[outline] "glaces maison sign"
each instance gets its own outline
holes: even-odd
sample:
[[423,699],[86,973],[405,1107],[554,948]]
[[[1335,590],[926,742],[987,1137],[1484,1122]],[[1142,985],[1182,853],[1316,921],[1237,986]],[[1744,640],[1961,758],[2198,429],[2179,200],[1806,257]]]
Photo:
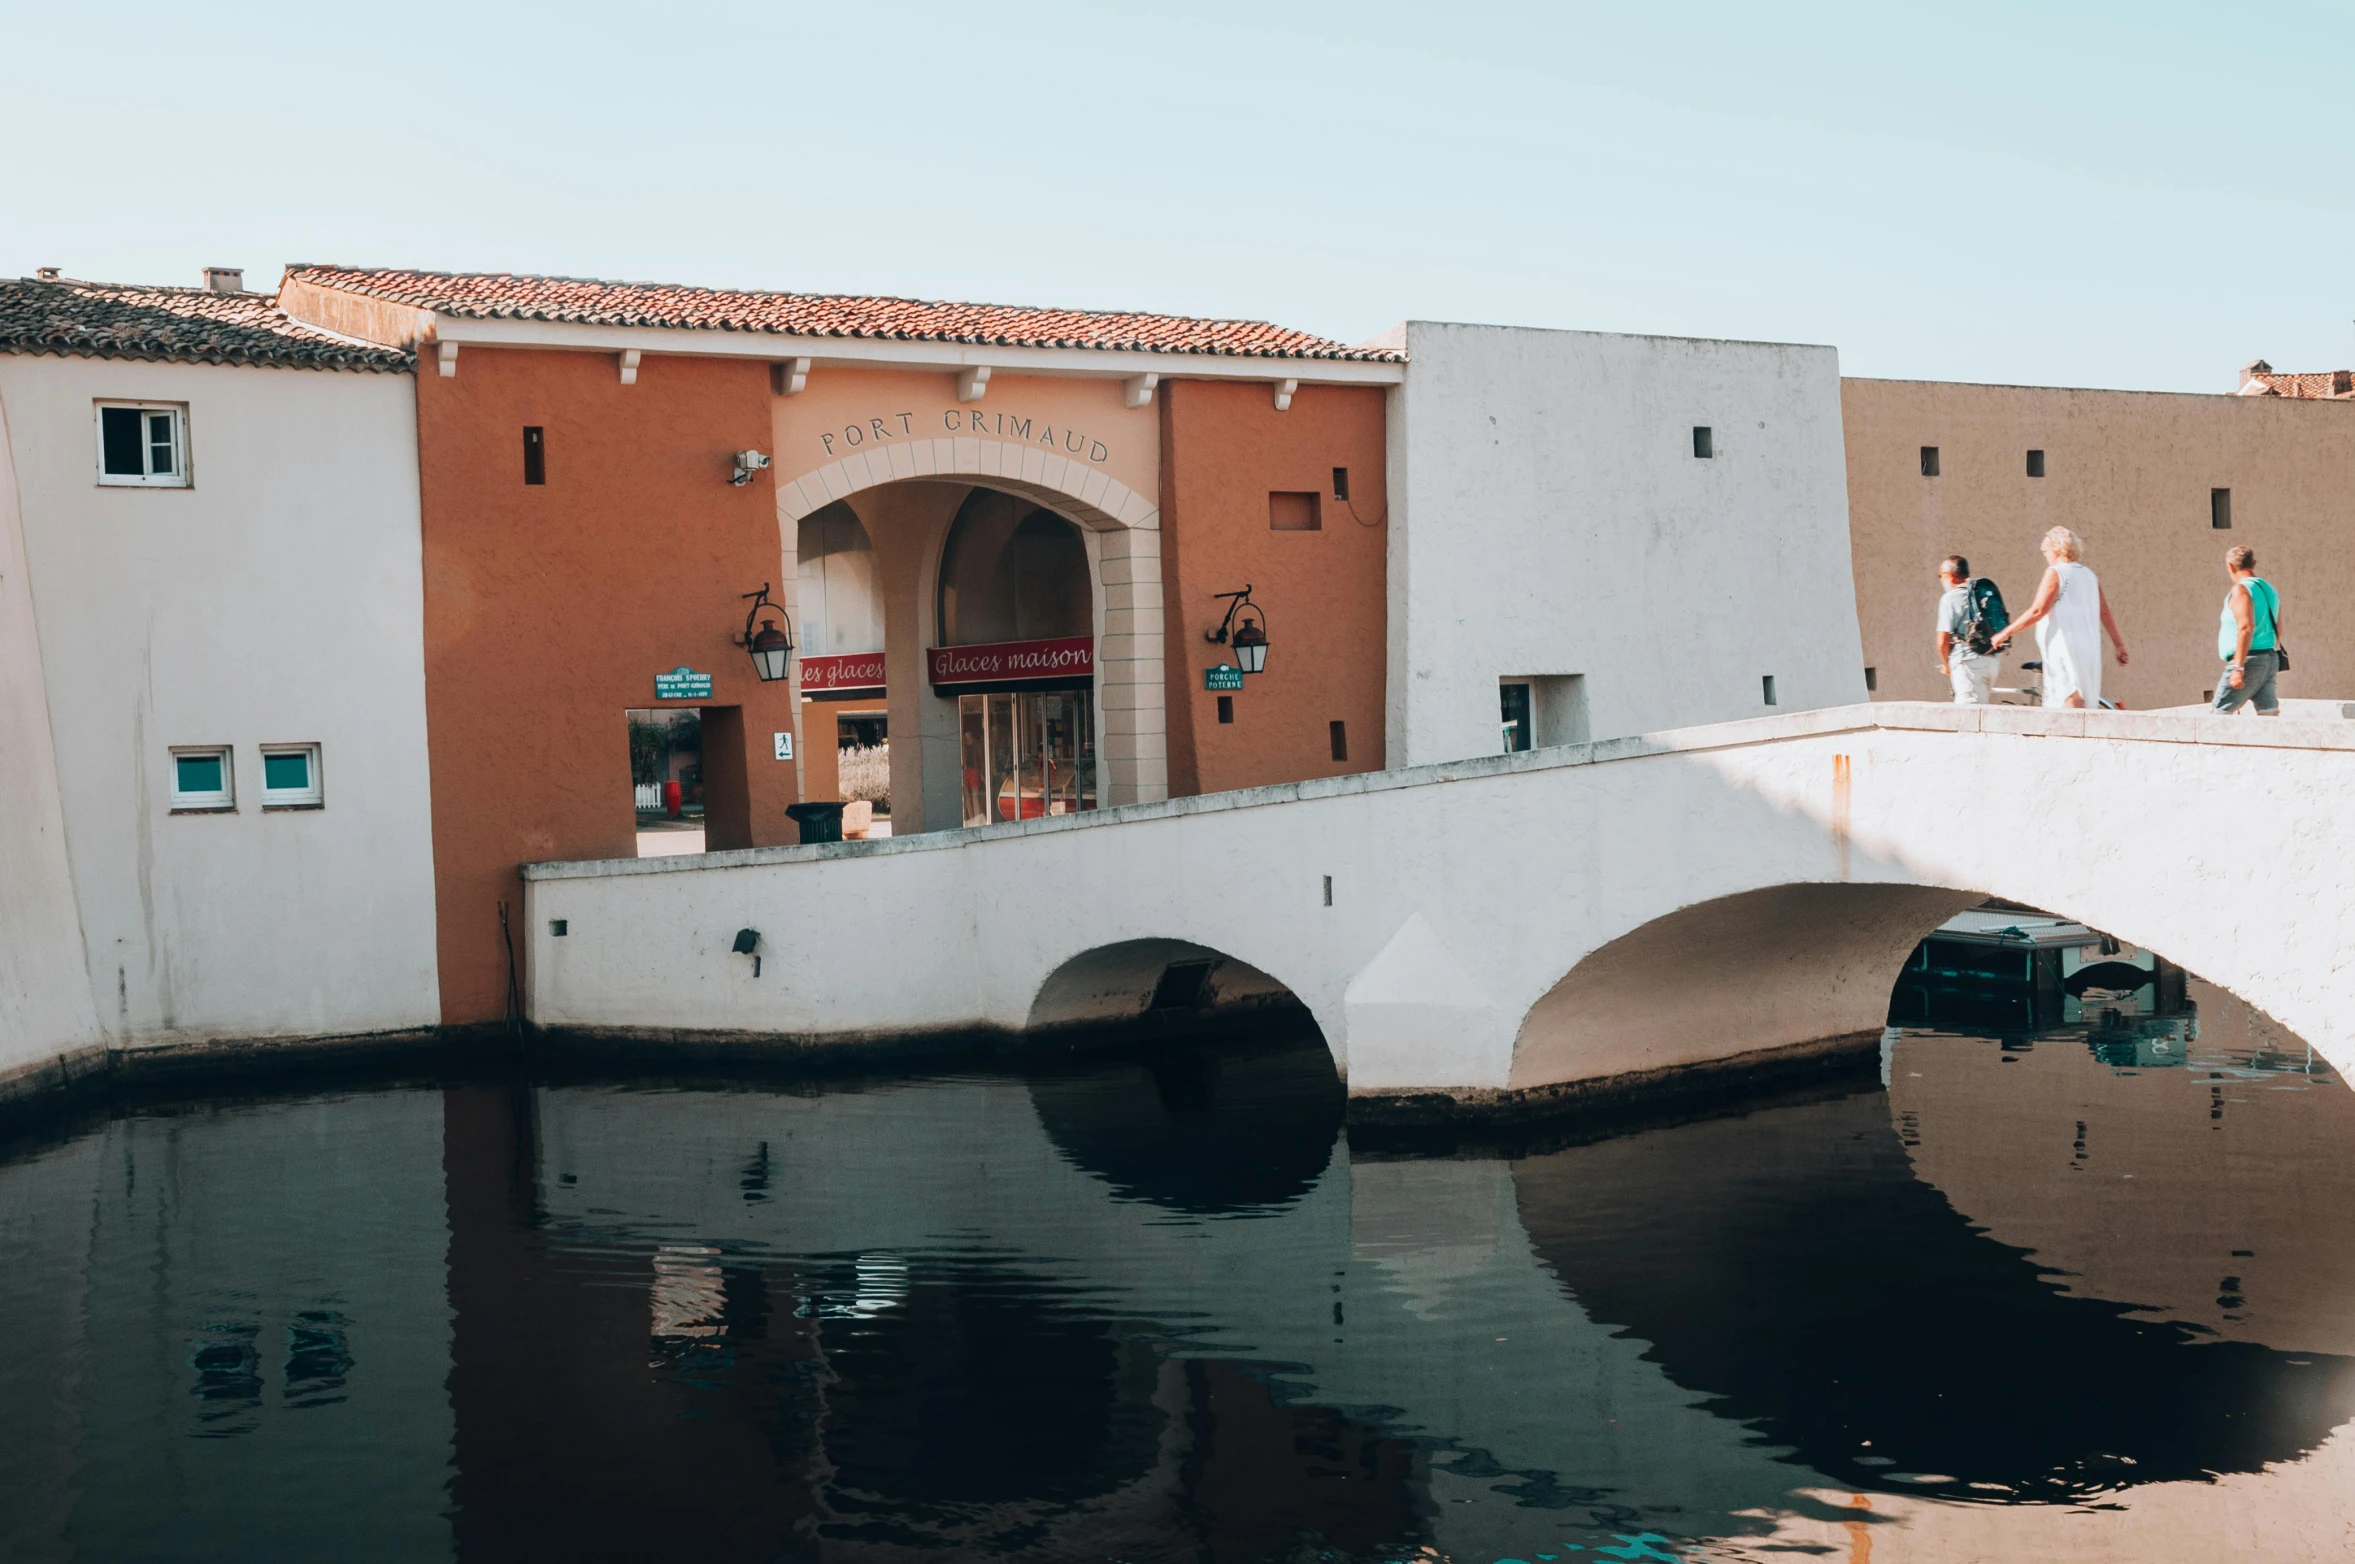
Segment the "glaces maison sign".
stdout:
[[980,686],[1007,686],[1037,681],[1086,679],[1093,676],[1093,639],[1078,637],[932,649],[927,652],[929,681],[941,691]]

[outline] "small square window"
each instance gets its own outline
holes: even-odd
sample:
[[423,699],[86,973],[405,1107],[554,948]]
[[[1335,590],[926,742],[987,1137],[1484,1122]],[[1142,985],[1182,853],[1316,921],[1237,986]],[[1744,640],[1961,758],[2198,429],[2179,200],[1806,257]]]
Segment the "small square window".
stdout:
[[226,746],[178,747],[171,751],[170,807],[176,811],[227,811],[235,809],[233,765],[230,749]]
[[1920,471],[1922,476],[1934,478],[1940,476],[1940,455],[1939,448],[1935,446],[1922,446],[1920,450]]
[[2026,475],[2031,478],[2041,479],[2046,476],[2046,463],[2045,452],[2040,449],[2031,449],[2026,452]]
[[261,747],[264,808],[315,808],[323,803],[319,745],[311,744],[294,745],[266,745]]
[[189,482],[186,446],[186,409],[180,405],[97,404],[98,482],[106,486],[186,487]]
[[1711,426],[1693,426],[1692,431],[1693,456],[1697,459],[1713,459],[1713,430]]
[[1320,496],[1314,492],[1294,492],[1274,491],[1269,494],[1270,530],[1289,531],[1321,531]]

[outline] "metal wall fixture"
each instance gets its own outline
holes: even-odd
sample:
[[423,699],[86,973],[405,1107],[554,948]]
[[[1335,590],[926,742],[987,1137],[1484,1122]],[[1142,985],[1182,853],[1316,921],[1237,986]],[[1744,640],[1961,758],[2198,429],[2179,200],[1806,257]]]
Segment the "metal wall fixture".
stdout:
[[771,466],[771,458],[763,452],[747,449],[734,453],[734,470],[730,480],[732,485],[742,487],[750,484],[755,474]]
[[1251,599],[1252,586],[1248,584],[1241,591],[1215,594],[1217,598],[1229,601],[1229,607],[1218,629],[1205,632],[1206,642],[1232,646],[1237,667],[1244,675],[1256,674],[1264,670],[1269,641],[1266,631],[1264,610]]
[[[787,677],[793,648],[790,620],[782,608],[768,599],[770,585],[766,583],[755,593],[742,595],[751,603],[743,631],[733,642],[748,651],[761,682],[773,682]],[[765,611],[776,616],[772,621],[760,622],[760,615]]]

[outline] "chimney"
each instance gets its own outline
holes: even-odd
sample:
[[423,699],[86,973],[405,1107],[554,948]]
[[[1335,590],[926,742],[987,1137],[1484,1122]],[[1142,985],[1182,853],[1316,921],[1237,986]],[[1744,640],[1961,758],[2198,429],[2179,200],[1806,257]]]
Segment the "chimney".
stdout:
[[2257,381],[2259,376],[2273,373],[2270,363],[2260,358],[2249,363],[2242,368],[2237,387],[2245,395],[2252,383]]
[[36,280],[47,281],[58,281],[61,277],[61,268],[56,266],[44,266],[36,268]]
[[207,266],[204,270],[204,285],[207,290],[218,293],[236,293],[244,291],[242,267]]

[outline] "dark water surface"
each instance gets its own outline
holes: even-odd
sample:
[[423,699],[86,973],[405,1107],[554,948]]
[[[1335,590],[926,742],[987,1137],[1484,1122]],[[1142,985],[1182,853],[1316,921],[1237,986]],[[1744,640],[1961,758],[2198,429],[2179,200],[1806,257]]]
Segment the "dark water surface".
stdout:
[[6,1559],[1652,1559],[2345,1558],[2355,1544],[2355,1093],[2236,1000],[2194,983],[2197,1014],[2162,1026],[2113,1017],[2025,1040],[1893,1031],[1873,1078],[1682,1121],[1495,1149],[1352,1145],[1322,1049],[1178,1052],[1067,1069],[860,1085],[485,1080],[122,1110],[0,1151],[0,1548]]

